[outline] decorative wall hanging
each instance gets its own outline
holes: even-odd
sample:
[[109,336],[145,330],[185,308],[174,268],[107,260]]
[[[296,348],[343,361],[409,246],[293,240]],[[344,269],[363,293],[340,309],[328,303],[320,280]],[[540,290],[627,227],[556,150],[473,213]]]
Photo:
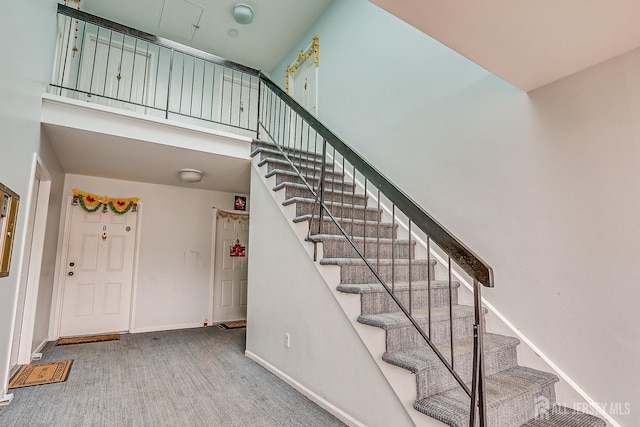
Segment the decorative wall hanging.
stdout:
[[213,208],[217,210],[216,215],[216,219],[222,219],[220,218],[232,220],[248,221],[249,217],[249,213],[237,213],[232,211],[228,211],[217,209],[219,208]]
[[306,50],[302,50],[299,52],[295,62],[286,68],[285,75],[285,92],[289,94],[289,77],[294,75],[303,62],[309,59],[313,56],[314,58],[314,63],[315,67],[319,67],[319,36],[316,34],[313,38],[310,46]]
[[230,247],[230,256],[233,257],[246,257],[246,247],[241,245],[239,239],[236,239],[236,243]]
[[242,196],[235,196],[234,207],[235,210],[245,211],[246,209],[246,197]]
[[91,213],[96,212],[101,209],[104,214],[109,210],[118,215],[123,215],[130,211],[136,213],[139,198],[114,198],[106,196],[102,196],[82,191],[78,189],[73,189],[73,198],[72,205],[75,206],[80,205],[84,211]]

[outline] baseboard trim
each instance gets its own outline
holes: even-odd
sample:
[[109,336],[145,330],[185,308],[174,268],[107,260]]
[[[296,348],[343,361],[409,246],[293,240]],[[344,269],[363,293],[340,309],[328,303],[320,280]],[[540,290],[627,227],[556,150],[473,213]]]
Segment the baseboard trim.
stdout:
[[366,427],[364,424],[345,412],[312,391],[291,377],[260,357],[248,350],[245,350],[245,356],[263,367],[299,392],[313,402],[349,426]]
[[41,352],[44,347],[50,340],[48,338],[44,340],[32,351],[31,355],[32,354],[37,353],[41,353]]
[[162,325],[149,327],[137,328],[131,329],[130,333],[134,334],[139,333],[156,332],[172,330],[184,329],[203,328],[202,323],[195,324],[189,323],[190,324],[172,325]]

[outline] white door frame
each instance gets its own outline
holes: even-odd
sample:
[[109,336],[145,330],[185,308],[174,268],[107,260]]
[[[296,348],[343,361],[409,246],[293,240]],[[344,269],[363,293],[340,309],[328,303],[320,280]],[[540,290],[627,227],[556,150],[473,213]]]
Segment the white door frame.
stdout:
[[[16,308],[16,321],[18,316],[22,316],[17,364],[27,364],[31,362],[32,345],[37,307],[37,301],[44,244],[51,186],[51,175],[38,155],[34,153],[32,164],[32,174],[29,193],[26,199],[29,201],[27,218],[29,218],[31,210],[36,209],[34,217],[32,238],[30,242],[25,242],[31,247],[29,260],[24,260],[20,262],[28,262],[27,271],[20,272],[19,287],[22,282],[22,275],[26,274],[24,306]],[[36,206],[31,206],[31,199],[34,191],[37,191],[37,199]],[[36,179],[40,184],[35,188]],[[29,231],[25,229],[25,237]],[[25,248],[23,254],[27,252]]]
[[[68,196],[66,201],[65,210],[65,217],[62,237],[63,241],[57,264],[57,277],[53,292],[50,329],[49,334],[51,340],[57,340],[60,336],[60,330],[62,315],[62,310],[64,291],[64,287],[70,235],[72,196]],[[132,274],[132,282],[129,323],[129,332],[135,331],[134,321],[135,317],[135,304],[137,296],[138,274],[139,251],[140,243],[142,216],[143,211],[142,206],[142,202],[139,201],[137,206],[136,233],[134,245],[134,254]]]

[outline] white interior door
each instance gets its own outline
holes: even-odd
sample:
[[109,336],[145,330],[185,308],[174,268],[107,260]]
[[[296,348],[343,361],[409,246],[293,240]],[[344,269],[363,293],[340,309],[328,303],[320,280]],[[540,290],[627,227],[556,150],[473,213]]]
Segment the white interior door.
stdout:
[[135,247],[137,213],[131,212],[119,216],[111,211],[104,213],[99,210],[93,213],[86,212],[79,206],[73,206],[69,233],[68,254],[66,259],[60,332],[60,336],[73,336],[126,331],[129,327]]
[[[248,271],[247,266],[248,246],[248,215],[233,216],[238,219],[228,216],[217,219],[214,270],[214,299],[213,322],[216,323],[246,319],[247,305],[247,281]],[[231,256],[231,248],[237,241],[246,248],[244,257],[236,256]]]
[[240,73],[233,73],[227,70],[222,79],[223,84],[220,93],[220,103],[221,107],[220,120],[222,123],[241,128],[249,129],[257,123],[258,107],[257,109],[258,91],[257,84],[251,81],[249,77],[244,76]]
[[[312,59],[303,61],[290,80],[290,85],[292,97],[303,107],[313,115],[317,116],[317,68]],[[305,142],[310,134],[308,124],[294,116],[288,130],[289,145],[296,147],[304,146]]]
[[303,62],[293,75],[290,84],[292,87],[292,97],[308,111],[315,116],[317,112],[317,68],[312,59],[310,59]]
[[96,97],[89,94],[82,95],[85,100],[120,108],[143,112],[144,108],[129,103],[146,104],[149,92],[147,86],[151,69],[153,65],[150,56],[144,46],[128,45],[122,40],[105,40],[101,38],[97,38],[95,34],[87,33],[84,43],[82,63],[80,67],[79,86],[80,90],[104,96],[109,98]]

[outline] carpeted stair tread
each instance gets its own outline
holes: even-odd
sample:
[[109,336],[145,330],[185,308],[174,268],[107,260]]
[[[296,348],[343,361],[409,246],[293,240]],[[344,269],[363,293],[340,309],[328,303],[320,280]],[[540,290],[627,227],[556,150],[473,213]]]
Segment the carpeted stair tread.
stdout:
[[[394,224],[386,221],[366,221],[359,219],[350,219],[338,220],[338,221],[349,236],[361,236],[366,235],[370,237],[375,232],[379,232],[381,237],[391,238],[397,235],[398,223]],[[323,215],[321,230],[321,234],[330,234],[342,236],[342,233],[334,223],[327,215]],[[312,233],[317,231],[320,216],[309,214],[302,214],[295,216],[292,220],[294,223],[309,222],[313,225]]]
[[[338,202],[348,204],[346,205],[366,206],[367,202],[367,197],[363,194],[359,193],[345,192],[336,190],[332,190],[330,186],[323,191],[325,201],[337,203]],[[293,183],[283,182],[273,187],[273,191],[285,190],[285,198],[288,199],[295,197],[299,197],[315,199],[314,193],[304,184],[300,183]]]
[[[270,171],[277,170],[285,170],[293,171],[291,164],[286,159],[266,158],[258,162],[258,167],[262,167],[263,165],[267,165]],[[314,176],[320,177],[320,165],[295,165],[296,167],[305,177]],[[344,175],[342,172],[327,170],[325,172],[325,177],[340,178],[341,180]]]
[[[411,260],[411,265],[417,268],[429,265],[434,266],[438,263],[436,260],[429,261],[425,259],[411,259],[413,260],[399,258],[394,260],[388,259],[370,260],[370,263],[376,264],[382,266],[389,266],[394,265],[399,267],[408,266]],[[365,262],[360,258],[323,258],[320,262],[321,265],[357,266],[361,265],[366,266]]]
[[[492,412],[501,413],[499,426],[512,426],[523,424],[517,421],[518,417],[526,416],[516,408],[504,407],[511,402],[525,402],[526,411],[531,413],[530,419],[533,415],[533,406],[537,396],[542,395],[560,379],[554,374],[521,366],[517,366],[486,377],[485,383],[488,425],[493,426],[499,424],[491,421]],[[423,413],[455,427],[468,426],[469,410],[469,397],[461,388],[459,387],[414,402],[414,408]],[[506,420],[505,411],[510,411],[515,420]]]
[[[401,312],[387,313],[367,315],[361,315],[357,318],[359,323],[381,328],[385,330],[389,330],[397,328],[410,327],[411,323],[402,311]],[[474,307],[465,305],[455,305],[451,306],[453,319],[468,317],[474,316]],[[431,315],[432,323],[449,320],[449,307],[432,308]],[[420,322],[428,320],[428,310],[416,310],[411,314],[416,321]],[[486,312],[485,308],[482,312]]]
[[[342,222],[353,223],[361,225],[366,223],[368,228],[374,229],[378,224],[382,227],[392,227],[397,228],[399,224],[393,224],[392,222],[384,221],[375,221],[369,220],[365,221],[361,219],[357,219],[345,218]],[[293,218],[293,222],[301,222],[308,221],[313,219],[318,220],[319,216],[310,214],[302,214],[304,215],[299,215]],[[323,215],[323,221],[329,221],[333,222],[327,215]],[[339,220],[341,218],[336,218]]]
[[539,416],[523,425],[522,427],[606,427],[607,423],[603,420],[592,415],[562,406],[556,405],[547,412],[539,415]]
[[[382,213],[382,209],[378,209],[375,207],[371,207],[360,205],[353,205],[345,203],[344,205],[342,203],[330,201],[325,201],[324,203],[330,210],[335,209],[339,209],[344,206],[347,210],[354,210],[360,212],[365,211],[371,215],[372,213],[374,218]],[[312,198],[296,196],[291,198],[286,199],[283,203],[285,206],[297,203],[307,204],[312,205],[316,205],[316,200]],[[339,216],[332,212],[335,217],[339,218]],[[350,220],[351,217],[347,218],[343,218]],[[373,220],[374,222],[378,221]]]
[[282,155],[282,151],[291,156],[300,157],[298,156],[310,157],[315,156],[315,158],[320,159],[322,158],[322,154],[311,151],[302,150],[294,148],[286,147],[280,147],[270,142],[258,140],[254,140],[251,145],[251,158],[258,154],[262,152],[271,153],[277,155]]
[[[262,160],[268,157],[270,158],[283,159],[287,156],[294,162],[302,160],[303,161],[321,163],[322,156],[318,154],[287,150],[283,153],[276,149],[267,148],[263,147],[259,147],[252,150],[250,157],[254,157],[260,155]],[[329,161],[325,161],[326,166],[332,167],[332,163]]]
[[[310,236],[305,240],[322,244],[322,257],[327,258],[357,258],[365,254],[367,259],[372,260],[388,258],[410,258],[415,259],[415,253],[416,241],[401,240],[388,238],[370,238],[354,237],[349,241],[344,235],[331,235],[323,234]],[[354,244],[358,250],[354,249]]]
[[[391,352],[385,352],[382,359],[386,362],[408,370],[414,373],[432,369],[441,369],[442,363],[435,353],[429,348],[423,347]],[[487,354],[498,351],[505,347],[516,347],[521,342],[516,338],[503,335],[484,333],[484,353]],[[467,337],[454,340],[454,358],[462,357],[465,355],[473,355],[474,344],[473,337]],[[437,344],[438,349],[448,360],[450,356],[450,344],[447,342]]]
[[[411,244],[412,246],[416,246],[416,241],[411,239],[411,241],[387,238],[366,237],[366,241],[367,245],[371,244],[374,245],[378,243],[382,244],[386,244],[395,243],[396,245],[405,244]],[[346,241],[346,237],[342,235],[322,234],[316,234],[311,236],[307,239],[313,242],[321,242],[331,240]],[[355,243],[360,244],[364,243],[365,238],[361,237],[353,237],[352,239]],[[346,220],[350,222],[350,219]]]
[[[381,283],[372,283],[370,284],[340,284],[337,288],[337,290],[344,293],[357,294],[384,293],[388,293]],[[426,290],[429,288],[429,281],[411,281],[411,291]],[[445,280],[431,280],[431,290],[448,288],[449,282]],[[394,287],[394,291],[409,291],[409,282],[395,282]],[[456,289],[460,287],[460,282],[451,281],[452,289]]]
[[[269,171],[265,174],[265,178],[269,178],[276,175],[277,184],[284,183],[302,183],[302,178],[300,178],[298,174],[290,170],[276,169]],[[352,183],[347,182],[347,184],[340,179],[333,179],[329,177],[324,178],[325,187],[337,191],[341,191],[341,189],[348,192],[352,192],[354,187]],[[306,181],[311,184],[319,181],[319,176],[317,177],[305,177]]]

